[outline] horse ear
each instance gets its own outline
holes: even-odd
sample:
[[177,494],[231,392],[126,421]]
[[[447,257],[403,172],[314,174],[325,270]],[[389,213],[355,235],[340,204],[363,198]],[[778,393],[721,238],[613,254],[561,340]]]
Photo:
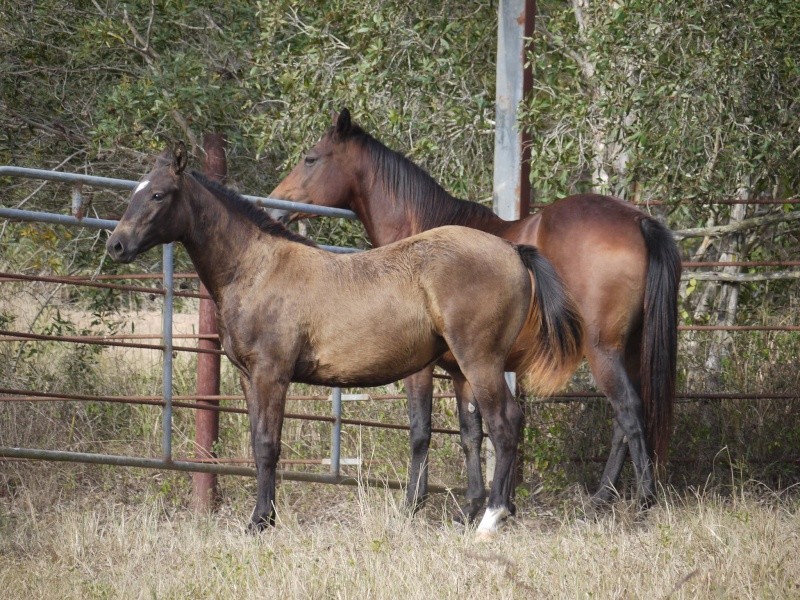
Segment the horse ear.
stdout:
[[346,137],[350,133],[352,125],[350,111],[345,106],[339,113],[335,120],[334,124],[336,133],[341,137]]
[[183,172],[187,164],[188,157],[187,156],[187,150],[184,141],[177,141],[173,150],[173,159],[171,169],[175,176],[180,176]]

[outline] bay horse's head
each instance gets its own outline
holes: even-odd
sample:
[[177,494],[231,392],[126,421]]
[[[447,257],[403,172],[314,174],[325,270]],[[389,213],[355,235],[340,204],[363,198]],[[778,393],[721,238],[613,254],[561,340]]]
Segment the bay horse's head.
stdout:
[[[349,208],[356,191],[357,156],[352,145],[346,143],[352,134],[361,129],[352,123],[350,113],[346,107],[340,113],[332,113],[333,124],[319,142],[309,150],[271,193],[271,197],[314,205],[341,208]],[[302,213],[291,213],[287,210],[275,209],[269,212],[274,219],[289,222],[302,216]]]
[[155,166],[151,172],[144,176],[133,192],[126,210],[107,242],[106,247],[110,256],[119,262],[128,263],[135,259],[138,255],[157,245],[179,240],[189,225],[190,218],[188,205],[183,201],[182,186],[183,175],[187,162],[187,151],[183,142],[179,142],[171,153],[167,149],[157,158]]

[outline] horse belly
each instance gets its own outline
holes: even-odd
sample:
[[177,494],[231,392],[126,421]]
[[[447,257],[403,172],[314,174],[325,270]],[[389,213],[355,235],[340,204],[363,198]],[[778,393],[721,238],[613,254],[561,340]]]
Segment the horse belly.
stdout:
[[381,385],[395,381],[420,370],[441,356],[447,349],[443,340],[433,332],[428,324],[412,319],[394,318],[388,324],[386,319],[376,322],[367,319],[330,338],[315,338],[315,348],[316,366],[313,375],[316,384],[348,386],[359,386]]

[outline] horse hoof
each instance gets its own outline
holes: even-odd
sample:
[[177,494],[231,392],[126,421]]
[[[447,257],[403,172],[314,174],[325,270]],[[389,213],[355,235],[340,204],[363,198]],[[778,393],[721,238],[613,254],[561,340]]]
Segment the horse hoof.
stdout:
[[484,503],[482,499],[480,500],[474,500],[470,501],[465,505],[460,508],[459,513],[453,517],[453,521],[461,525],[468,525],[474,522]]
[[269,515],[268,517],[254,518],[253,517],[247,526],[247,534],[256,535],[269,528],[275,528],[275,519],[274,515]]
[[639,497],[638,506],[638,513],[646,513],[648,512],[657,505],[657,500],[655,496],[648,496]]
[[484,530],[478,529],[475,536],[475,541],[479,543],[486,543],[496,539],[498,535],[497,531]]
[[257,523],[251,521],[247,524],[246,529],[246,533],[253,536],[257,535],[263,531],[263,526],[261,526]]
[[405,507],[406,511],[410,516],[414,515],[422,509],[424,504],[428,497],[428,494],[420,497],[416,497],[412,499],[406,499],[405,503]]
[[639,498],[639,510],[644,511],[650,510],[652,508],[658,503],[658,499],[655,494],[648,494]]
[[614,488],[607,487],[603,487],[591,496],[590,501],[591,505],[596,508],[606,508],[612,505],[615,501],[619,499],[619,496]]
[[477,531],[480,534],[495,535],[501,527],[503,522],[509,515],[509,511],[507,507],[500,506],[496,508],[488,507],[485,512]]

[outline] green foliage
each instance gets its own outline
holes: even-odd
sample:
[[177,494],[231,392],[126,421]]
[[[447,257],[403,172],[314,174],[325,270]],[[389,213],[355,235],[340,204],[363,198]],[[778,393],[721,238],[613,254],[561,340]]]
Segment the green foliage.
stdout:
[[[139,178],[149,157],[171,139],[182,138],[200,144],[204,132],[223,132],[228,138],[230,180],[246,192],[267,194],[306,147],[320,137],[330,122],[330,111],[348,105],[357,120],[388,143],[423,164],[455,194],[472,197],[489,195],[491,171],[495,27],[494,6],[487,2],[448,3],[364,2],[248,2],[214,3],[206,1],[77,3],[47,0],[33,7],[11,4],[2,14],[8,32],[0,38],[0,46],[9,59],[0,94],[7,113],[0,121],[4,138],[12,141],[1,161],[41,167],[60,161],[66,170],[87,169],[101,175]],[[345,221],[334,227],[311,227],[322,243],[360,243],[360,227]],[[121,213],[121,196],[107,206],[106,216]],[[30,152],[33,140],[41,146],[42,154]],[[58,13],[58,23],[48,17]]]
[[[523,116],[534,137],[534,184],[544,200],[591,186],[630,197],[664,200],[688,208],[696,198],[709,201],[732,198],[745,185],[753,196],[761,194],[777,197],[794,193],[800,184],[796,157],[800,143],[800,113],[795,109],[800,85],[797,57],[800,53],[800,6],[792,0],[720,3],[698,0],[693,2],[628,0],[614,3],[589,2],[581,12],[562,3],[544,3],[540,17],[541,32],[531,57],[536,71],[536,90]],[[593,170],[599,161],[610,181],[598,180]],[[696,219],[701,211],[695,210],[686,215]]]

